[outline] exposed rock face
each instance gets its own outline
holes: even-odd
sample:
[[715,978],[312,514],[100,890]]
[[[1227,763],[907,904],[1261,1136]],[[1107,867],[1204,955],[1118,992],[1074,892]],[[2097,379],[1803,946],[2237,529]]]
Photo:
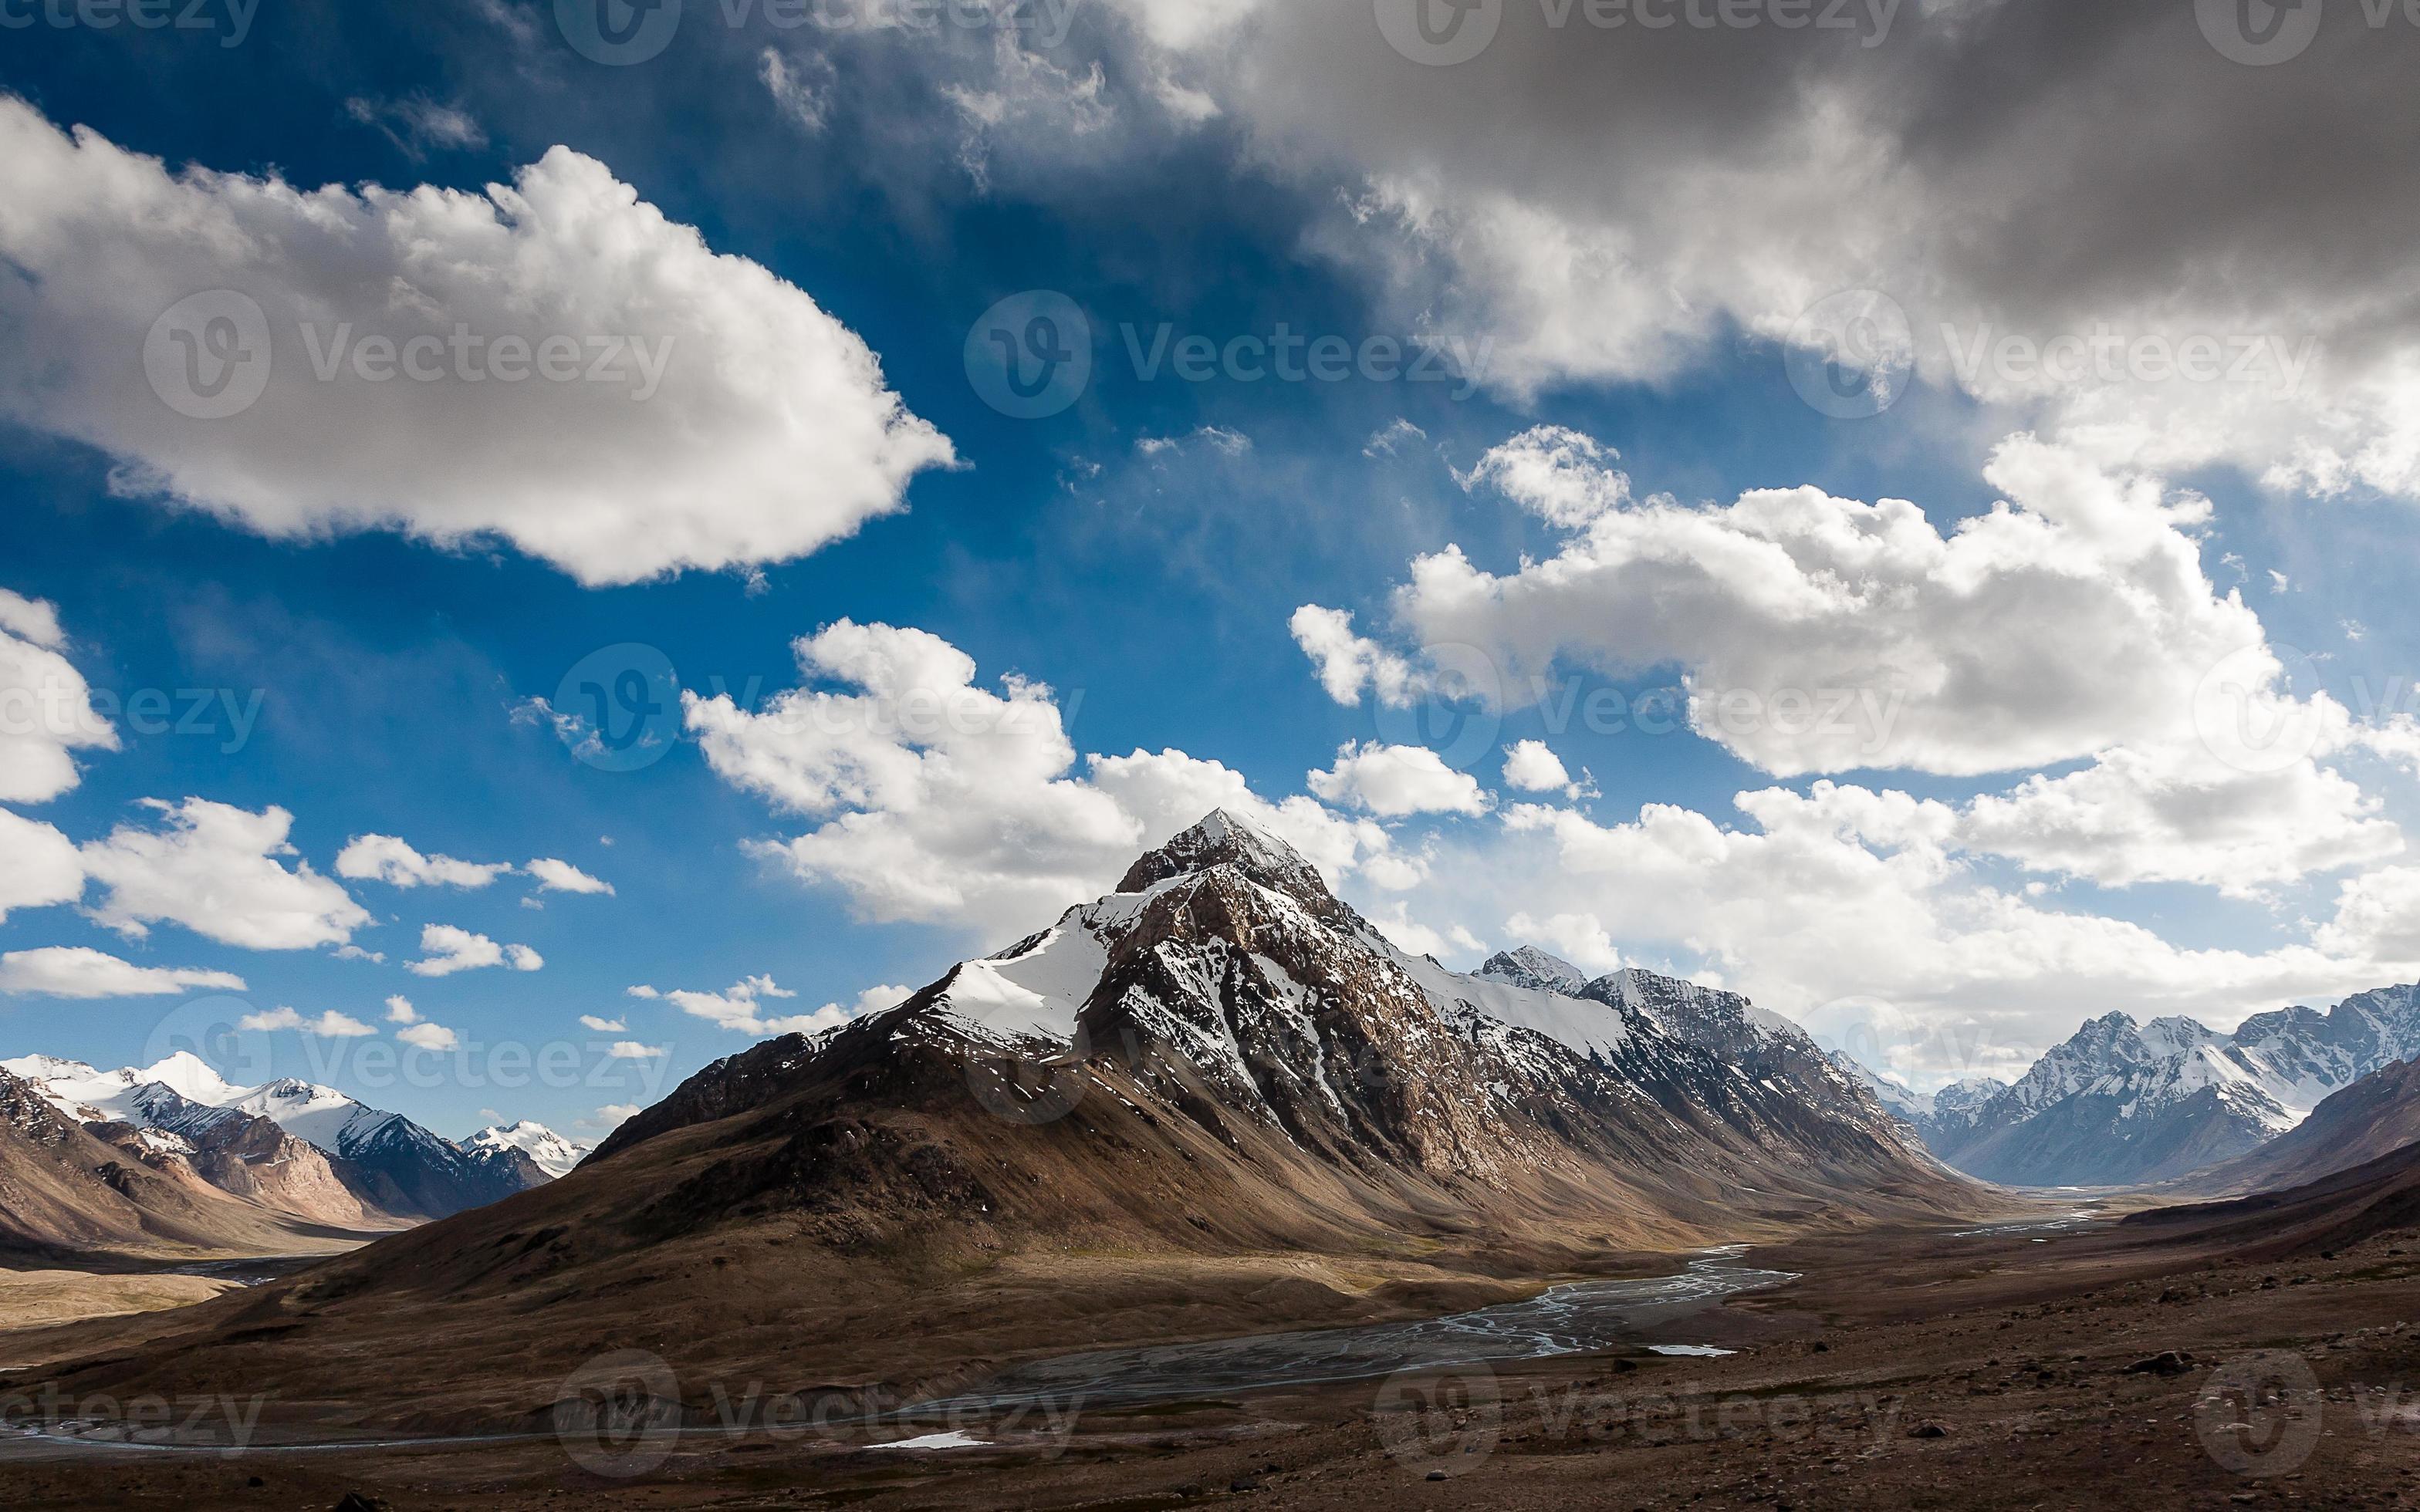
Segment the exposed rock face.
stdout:
[[178,1250],[275,1250],[281,1230],[271,1213],[214,1189],[184,1156],[149,1149],[139,1132],[123,1123],[81,1124],[57,1111],[36,1086],[0,1068],[0,1250],[60,1256],[96,1251],[132,1256]]
[[1408,1177],[1447,1188],[1476,1209],[1534,1201],[1549,1185],[1625,1189],[1633,1219],[1707,1222],[1715,1192],[1746,1190],[1778,1211],[1884,1188],[1940,1188],[1940,1174],[1856,1081],[1839,1072],[1797,1028],[1731,995],[1634,969],[1593,981],[1540,950],[1509,951],[1471,977],[1399,951],[1329,891],[1316,871],[1284,844],[1228,814],[1216,813],[1135,863],[1118,893],[1080,907],[1001,955],[963,964],[895,1011],[818,1037],[777,1040],[707,1069],[603,1143],[597,1161],[675,1130],[763,1107],[836,1067],[880,1067],[887,1081],[908,1064],[947,1067],[992,1114],[1021,1124],[1051,1124],[1103,1098],[1190,1124],[1247,1157],[1262,1142],[1361,1189],[1375,1207]]
[[1579,968],[1535,947],[1523,947],[1496,954],[1483,964],[1476,975],[1526,988],[1573,996],[1581,995],[1590,980]]

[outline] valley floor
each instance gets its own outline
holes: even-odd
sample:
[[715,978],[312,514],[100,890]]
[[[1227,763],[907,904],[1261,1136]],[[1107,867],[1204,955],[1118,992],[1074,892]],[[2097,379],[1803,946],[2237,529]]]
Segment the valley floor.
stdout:
[[9,1334],[88,1319],[115,1318],[182,1307],[294,1271],[360,1242],[354,1240],[316,1254],[170,1260],[129,1257],[104,1266],[59,1266],[35,1258],[0,1257],[0,1362],[8,1358]]
[[208,1299],[240,1284],[233,1280],[173,1273],[114,1273],[68,1269],[0,1269],[0,1329],[38,1327],[91,1318],[108,1317],[183,1306]]
[[[0,1504],[15,1508],[319,1507],[356,1492],[403,1509],[458,1507],[1157,1508],[1217,1504],[1274,1507],[2080,1507],[2110,1504],[2382,1506],[2420,1504],[2420,1234],[2391,1232],[2326,1257],[2249,1263],[2100,1223],[2084,1227],[1900,1230],[1759,1248],[1745,1261],[1799,1273],[1798,1282],[1668,1322],[1616,1351],[1133,1408],[1054,1402],[869,1428],[787,1421],[735,1383],[713,1399],[751,1432],[692,1427],[375,1449],[179,1456],[0,1442]],[[244,1413],[232,1399],[173,1404],[176,1417]],[[980,1446],[879,1449],[870,1442],[926,1438]],[[1655,1344],[1722,1347],[1730,1356],[1656,1355]]]

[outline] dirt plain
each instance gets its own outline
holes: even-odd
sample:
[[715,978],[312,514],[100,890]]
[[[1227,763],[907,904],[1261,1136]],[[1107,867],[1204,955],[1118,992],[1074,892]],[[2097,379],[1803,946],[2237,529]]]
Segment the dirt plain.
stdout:
[[[1218,1504],[1276,1508],[2036,1507],[2420,1504],[2420,1233],[2390,1230],[2332,1253],[2261,1258],[2104,1221],[2079,1228],[1894,1228],[1761,1247],[1746,1257],[1800,1278],[1657,1327],[1612,1351],[1139,1406],[1087,1405],[1078,1399],[876,1426],[784,1416],[780,1403],[813,1382],[681,1382],[688,1421],[422,1445],[194,1456],[0,1443],[0,1504],[11,1508],[334,1508],[349,1495],[396,1508],[1156,1508]],[[883,1450],[875,1443],[953,1431],[983,1447]],[[1657,1343],[1731,1349],[1721,1357],[1655,1355]],[[162,1385],[178,1420],[212,1407]],[[0,1391],[38,1392],[36,1369],[0,1377]]]

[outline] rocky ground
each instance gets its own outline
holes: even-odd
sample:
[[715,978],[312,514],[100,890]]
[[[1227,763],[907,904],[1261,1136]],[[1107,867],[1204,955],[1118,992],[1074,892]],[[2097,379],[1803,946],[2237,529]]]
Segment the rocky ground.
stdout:
[[[1758,1250],[1749,1259],[1802,1273],[1789,1288],[1744,1296],[1604,1354],[1128,1409],[1058,1402],[947,1421],[818,1427],[783,1414],[802,1382],[720,1383],[706,1397],[742,1432],[713,1426],[333,1453],[50,1458],[27,1444],[0,1450],[0,1504],[14,1508],[335,1507],[349,1494],[399,1508],[489,1507],[2097,1507],[2111,1504],[2387,1506],[2420,1504],[2420,1235],[2389,1232],[2335,1255],[2249,1263],[2099,1225],[2086,1229],[1900,1230]],[[240,1421],[245,1403],[202,1400],[171,1404],[176,1420]],[[985,1447],[882,1450],[869,1442],[954,1432]],[[1675,1342],[1736,1350],[1726,1357],[1664,1357],[1648,1347]]]

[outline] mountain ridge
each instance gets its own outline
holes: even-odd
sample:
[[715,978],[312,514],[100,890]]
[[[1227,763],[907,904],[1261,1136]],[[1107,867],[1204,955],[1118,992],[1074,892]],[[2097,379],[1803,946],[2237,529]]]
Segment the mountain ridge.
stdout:
[[[1217,814],[1140,858],[1122,891],[1076,907],[1003,952],[960,963],[898,1006],[822,1033],[770,1039],[702,1069],[618,1129],[563,1180],[409,1232],[293,1278],[188,1310],[146,1349],[193,1380],[269,1379],[299,1396],[342,1395],[368,1360],[396,1363],[422,1421],[496,1422],[504,1403],[539,1412],[588,1337],[550,1308],[612,1296],[620,1339],[707,1379],[800,1371],[870,1391],[962,1381],[1010,1359],[1098,1344],[1406,1316],[1393,1287],[1498,1295],[1521,1278],[1598,1273],[1719,1242],[1992,1211],[1992,1199],[1911,1146],[1897,1123],[1795,1031],[1732,995],[1641,973],[1608,980],[1602,1002],[1457,973],[1389,945],[1287,846]],[[144,1367],[140,1357],[62,1369],[78,1385]]]
[[183,1161],[213,1187],[311,1222],[371,1228],[450,1215],[551,1179],[524,1150],[503,1141],[473,1149],[444,1139],[400,1115],[374,1109],[335,1089],[287,1076],[246,1088],[231,1085],[192,1052],[180,1051],[149,1067],[99,1071],[86,1063],[37,1055],[0,1062],[65,1118],[86,1128],[123,1128],[157,1161]]
[[2094,1017],[2038,1059],[2018,1081],[1977,1096],[1993,1083],[1962,1082],[1957,1101],[1906,1095],[1898,1112],[1946,1162],[1979,1179],[2014,1186],[2113,1186],[2161,1183],[2245,1155],[2303,1124],[2326,1099],[2385,1067],[2420,1054],[2420,986],[2401,985],[2357,993],[2324,1011],[2299,1006],[2252,1015],[2228,1034],[2179,1015],[2141,1022],[2122,1011]]

